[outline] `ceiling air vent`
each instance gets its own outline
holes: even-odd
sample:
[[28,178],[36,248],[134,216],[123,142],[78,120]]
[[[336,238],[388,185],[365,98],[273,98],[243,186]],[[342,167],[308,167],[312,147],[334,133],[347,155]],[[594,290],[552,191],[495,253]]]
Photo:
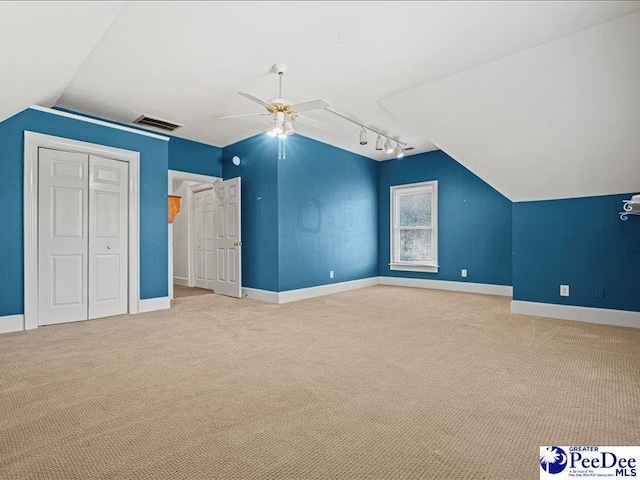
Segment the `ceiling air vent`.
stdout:
[[133,123],[138,125],[150,127],[159,129],[171,132],[183,126],[183,125],[152,117],[145,115],[140,115]]

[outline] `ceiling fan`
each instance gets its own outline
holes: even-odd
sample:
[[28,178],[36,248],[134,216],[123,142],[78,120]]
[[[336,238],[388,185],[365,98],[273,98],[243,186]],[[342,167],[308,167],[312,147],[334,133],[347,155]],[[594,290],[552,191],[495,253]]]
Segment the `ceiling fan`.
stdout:
[[295,133],[293,126],[293,122],[300,122],[319,129],[328,130],[332,128],[330,124],[302,115],[301,112],[325,109],[331,105],[327,101],[320,99],[294,104],[286,99],[282,98],[282,87],[283,77],[287,70],[287,65],[283,63],[275,63],[271,69],[271,73],[277,73],[279,77],[279,87],[278,98],[274,98],[267,101],[262,99],[255,95],[245,92],[237,92],[242,96],[264,107],[268,112],[263,112],[219,117],[219,119],[228,119],[255,116],[263,116],[268,115],[273,116],[270,127],[267,133],[282,138]]

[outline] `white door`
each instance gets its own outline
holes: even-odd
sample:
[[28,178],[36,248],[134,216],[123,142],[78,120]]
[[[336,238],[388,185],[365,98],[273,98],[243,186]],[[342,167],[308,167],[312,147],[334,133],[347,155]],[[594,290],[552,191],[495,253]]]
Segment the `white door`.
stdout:
[[242,297],[241,266],[241,215],[240,211],[241,183],[239,177],[214,184],[216,204],[216,238],[215,242],[216,254],[216,274],[214,290],[218,293],[238,298]]
[[43,325],[84,320],[88,319],[88,186],[88,155],[40,148],[39,152],[38,237],[38,280],[39,324]]
[[215,233],[214,235],[215,225],[214,219],[215,213],[215,209],[213,191],[212,187],[205,190],[196,191],[193,195],[193,211],[192,234],[194,254],[195,272],[195,286],[206,289],[214,290],[215,272],[215,252],[214,247]]
[[205,285],[205,289],[215,290],[216,266],[215,241],[215,211],[214,192],[212,187],[204,192],[204,239]]
[[197,192],[192,195],[193,201],[193,209],[192,236],[194,256],[195,287],[204,288],[205,284],[204,240],[204,192]]
[[78,321],[126,313],[128,309],[128,163],[82,154],[40,148],[39,152],[38,229],[38,281],[39,325]]
[[128,163],[94,156],[90,156],[89,161],[89,292],[88,319],[100,318],[127,313],[128,307]]

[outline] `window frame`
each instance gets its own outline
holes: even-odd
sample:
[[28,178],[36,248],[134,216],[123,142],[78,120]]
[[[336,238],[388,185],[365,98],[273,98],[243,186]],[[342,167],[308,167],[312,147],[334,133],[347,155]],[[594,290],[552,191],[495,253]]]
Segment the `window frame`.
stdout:
[[[390,187],[390,262],[389,264],[390,270],[437,273],[439,268],[438,259],[438,180],[420,182],[411,184],[395,185]],[[427,191],[432,194],[431,213],[431,226],[422,228],[430,228],[432,233],[432,260],[427,262],[403,262],[399,260],[400,237],[399,214],[399,203],[397,200],[402,193],[408,194],[413,193],[423,192]]]

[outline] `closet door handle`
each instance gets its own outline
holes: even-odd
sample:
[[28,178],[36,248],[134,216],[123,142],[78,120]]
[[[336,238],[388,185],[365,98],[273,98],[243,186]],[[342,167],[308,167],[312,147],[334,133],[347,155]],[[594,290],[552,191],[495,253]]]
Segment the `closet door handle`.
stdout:
[[106,250],[108,250],[112,249],[111,248],[110,244],[109,246],[108,244],[106,248],[108,249]]

